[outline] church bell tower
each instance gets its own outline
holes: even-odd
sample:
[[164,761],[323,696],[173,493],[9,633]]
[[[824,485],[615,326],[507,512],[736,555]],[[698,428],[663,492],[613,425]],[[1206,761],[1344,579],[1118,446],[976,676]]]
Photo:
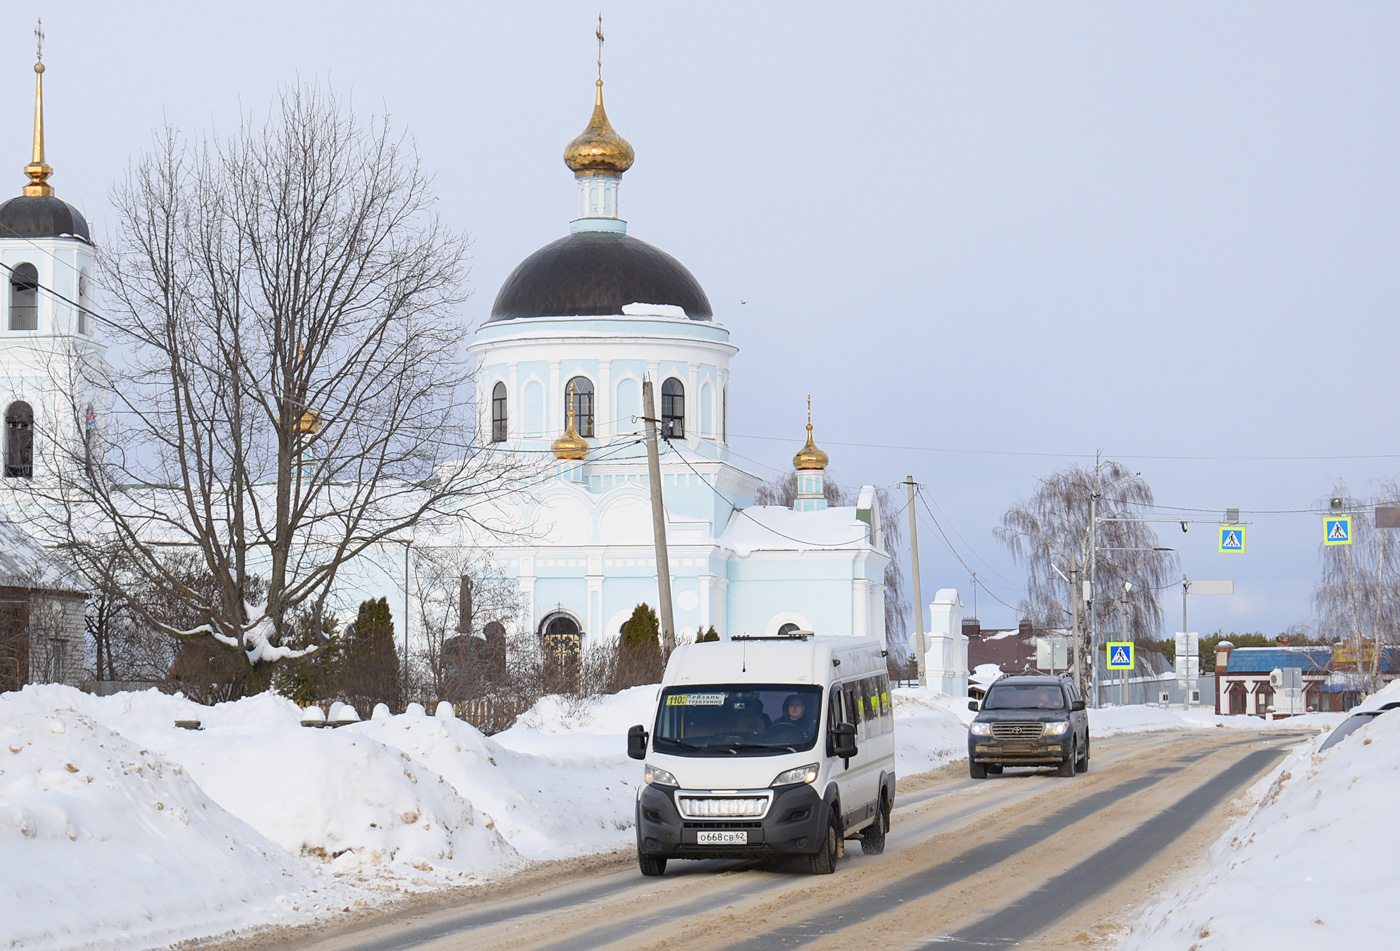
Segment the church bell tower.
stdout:
[[94,249],[85,217],[74,207],[56,196],[49,180],[54,171],[45,159],[42,30],[35,28],[39,42],[36,63],[32,151],[20,194],[0,204],[0,411],[3,415],[0,448],[0,501],[20,486],[50,480],[67,454],[92,436],[101,414],[100,391],[93,383],[105,377],[105,345],[100,341],[91,302]]

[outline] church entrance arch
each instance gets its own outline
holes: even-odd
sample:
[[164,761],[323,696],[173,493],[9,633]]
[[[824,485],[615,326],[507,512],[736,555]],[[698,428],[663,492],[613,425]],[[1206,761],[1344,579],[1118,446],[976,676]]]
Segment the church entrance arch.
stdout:
[[572,678],[576,675],[581,648],[582,630],[578,620],[569,612],[559,609],[545,616],[539,627],[540,644],[547,664],[556,672]]

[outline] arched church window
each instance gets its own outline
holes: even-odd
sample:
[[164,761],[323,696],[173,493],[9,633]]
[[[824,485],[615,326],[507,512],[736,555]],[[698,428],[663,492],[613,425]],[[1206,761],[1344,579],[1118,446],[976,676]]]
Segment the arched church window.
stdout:
[[492,397],[492,442],[501,442],[507,439],[507,400],[506,387],[503,382],[497,382],[493,388]]
[[569,407],[569,402],[571,398],[576,432],[582,437],[591,437],[595,436],[594,425],[594,388],[592,382],[585,377],[577,376],[570,380],[566,386],[566,420]]
[[89,311],[91,305],[89,296],[90,276],[85,268],[79,275],[78,284],[78,295],[77,328],[79,333],[85,335],[90,334],[92,330],[92,320]]
[[663,383],[661,400],[662,434],[663,438],[683,438],[685,434],[684,429],[685,408],[684,387],[678,379],[670,378]]
[[38,330],[37,307],[38,276],[35,265],[28,263],[21,263],[12,269],[10,279],[9,330]]
[[4,478],[33,478],[33,410],[27,402],[17,401],[9,406],[5,413]]

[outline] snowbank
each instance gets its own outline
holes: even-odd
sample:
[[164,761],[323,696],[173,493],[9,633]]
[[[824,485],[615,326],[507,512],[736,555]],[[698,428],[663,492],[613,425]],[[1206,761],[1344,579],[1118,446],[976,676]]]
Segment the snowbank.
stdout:
[[[416,891],[489,880],[529,862],[627,848],[633,841],[633,808],[642,765],[626,757],[626,729],[652,719],[657,688],[653,685],[590,701],[545,697],[505,732],[489,738],[462,721],[414,711],[333,728],[307,729],[295,704],[270,694],[210,708],[153,691],[100,698],[60,686],[29,687],[0,697],[0,917],[10,948],[145,948],[267,924],[292,923]],[[894,690],[898,773],[904,777],[965,757],[967,701],[923,689]],[[1142,708],[1092,711],[1095,736],[1166,729],[1260,728],[1262,721]],[[200,720],[199,731],[176,729],[175,720]]]
[[[1278,951],[1322,947],[1380,948],[1395,945],[1390,911],[1400,899],[1400,881],[1394,874],[1393,856],[1400,854],[1400,825],[1391,820],[1390,811],[1400,795],[1400,711],[1382,715],[1323,754],[1315,752],[1325,734],[1295,750],[1274,773],[1249,790],[1255,804],[1211,850],[1208,870],[1186,885],[1184,891],[1148,908],[1120,946],[1120,951],[1214,951],[1254,947]],[[1367,700],[1365,709],[1400,699],[1400,682]]]

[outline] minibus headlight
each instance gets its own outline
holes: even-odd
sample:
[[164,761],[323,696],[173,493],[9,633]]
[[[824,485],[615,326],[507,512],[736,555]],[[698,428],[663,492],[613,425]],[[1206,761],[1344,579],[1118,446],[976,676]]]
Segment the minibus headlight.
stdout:
[[970,726],[970,733],[975,736],[990,736],[992,732],[990,723],[984,722],[973,722]]
[[670,772],[650,764],[647,764],[645,768],[645,779],[648,784],[678,786],[679,784],[674,775]]
[[811,784],[817,779],[819,768],[817,763],[787,770],[779,774],[770,785],[777,786],[801,783]]

